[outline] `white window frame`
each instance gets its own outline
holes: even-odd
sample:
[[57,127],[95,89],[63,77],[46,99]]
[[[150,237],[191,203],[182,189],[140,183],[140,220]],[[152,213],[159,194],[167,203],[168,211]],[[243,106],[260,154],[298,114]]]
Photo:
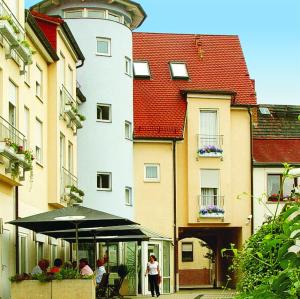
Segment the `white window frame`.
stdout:
[[[173,79],[189,79],[189,74],[187,66],[188,65],[184,62],[171,62],[169,63],[171,74]],[[185,67],[186,74],[182,75],[176,75],[173,67],[175,65],[184,65]]]
[[[86,11],[85,17],[87,18],[96,19],[106,19],[106,10],[102,9],[88,8],[85,9]],[[90,11],[99,12],[103,12],[103,18],[97,17],[90,17],[89,14]]]
[[[150,68],[149,63],[148,61],[134,61],[133,63],[133,67],[134,77],[139,78],[150,78],[151,76]],[[137,74],[136,69],[136,64],[145,64],[147,68],[147,73]]]
[[[130,206],[134,205],[132,203],[132,188],[127,186],[125,188],[125,204],[126,206]],[[129,195],[129,201],[127,201],[127,191]]]
[[30,65],[25,65],[24,68],[24,81],[27,86],[30,87],[31,72],[31,68]]
[[[97,172],[97,190],[100,191],[112,191],[112,173],[110,172]],[[100,175],[109,175],[109,188],[106,188],[98,187],[98,176]]]
[[[160,182],[160,164],[158,163],[145,163],[144,166],[144,182]],[[148,178],[146,177],[147,171],[146,172],[148,166],[149,167],[156,167],[157,169],[157,178]]]
[[[36,78],[35,87],[35,91],[36,97],[38,97],[41,101],[43,98],[43,72],[41,68],[37,63],[36,66],[36,67],[39,72],[38,71],[38,75],[40,75],[40,77],[41,78]],[[39,91],[38,93],[38,89],[39,87]],[[40,82],[39,80],[40,79]]]
[[[132,140],[132,123],[128,121],[125,121],[125,139],[130,140]],[[129,131],[129,136],[127,136],[127,128],[126,130],[127,126]]]
[[[35,125],[37,128],[37,124],[38,122],[41,126],[41,132],[37,132],[40,133],[41,133],[40,139],[41,137],[41,141],[40,148],[37,144],[37,142],[35,142],[35,155],[36,161],[38,164],[42,164],[43,162],[43,123],[40,119],[36,118],[36,123]],[[40,152],[40,157],[37,155],[38,149]]]
[[[110,57],[111,55],[111,40],[110,38],[102,37],[96,37],[96,55],[99,56],[105,56]],[[107,42],[108,44],[108,52],[106,53],[102,52],[98,52],[98,42]]]
[[132,60],[128,57],[126,55],[125,60],[125,74],[126,74],[131,77],[132,75]]
[[[111,104],[97,103],[96,110],[97,108],[96,112],[96,116],[97,122],[104,122],[111,123],[112,121],[112,106]],[[104,119],[99,119],[98,116],[98,107],[103,107],[101,106],[108,107],[109,109],[109,118],[108,120]]]
[[[107,19],[111,21],[118,22],[116,23],[121,23],[122,21],[122,17],[119,15],[108,10],[107,13]],[[118,20],[116,20],[109,18],[110,15],[116,18],[118,18]]]
[[[75,19],[84,18],[85,16],[85,9],[81,8],[83,9],[69,9],[64,11],[64,18],[69,19]],[[68,13],[70,12],[82,12],[81,17],[75,17],[71,18],[66,16],[67,12]]]

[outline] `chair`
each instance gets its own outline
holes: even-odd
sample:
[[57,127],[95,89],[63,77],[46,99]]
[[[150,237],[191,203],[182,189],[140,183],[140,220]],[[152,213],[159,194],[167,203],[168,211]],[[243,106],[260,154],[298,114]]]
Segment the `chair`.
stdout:
[[120,298],[125,298],[119,293],[123,282],[124,278],[119,278],[114,280],[114,285],[110,286],[109,287],[109,298],[115,298],[113,297]]
[[108,290],[109,277],[109,273],[104,273],[102,277],[101,281],[96,287],[96,297],[97,299],[106,298],[106,294]]

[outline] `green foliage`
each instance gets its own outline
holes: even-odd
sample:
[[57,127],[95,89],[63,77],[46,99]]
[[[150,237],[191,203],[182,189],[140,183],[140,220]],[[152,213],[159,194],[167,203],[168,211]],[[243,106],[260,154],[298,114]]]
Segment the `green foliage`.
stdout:
[[[289,203],[278,216],[263,225],[254,235],[250,237],[241,251],[236,253],[232,268],[239,273],[239,281],[237,288],[240,293],[235,299],[252,299],[266,298],[279,299],[295,299],[300,297],[300,264],[299,247],[295,245],[299,237],[300,227],[300,203]],[[228,251],[224,249],[223,253]]]

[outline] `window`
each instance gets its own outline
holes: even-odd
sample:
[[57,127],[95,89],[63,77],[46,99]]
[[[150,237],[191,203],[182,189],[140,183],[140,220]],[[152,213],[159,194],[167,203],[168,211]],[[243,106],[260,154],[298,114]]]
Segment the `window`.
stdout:
[[37,263],[42,259],[44,258],[44,243],[42,242],[37,241],[36,244],[36,251]]
[[136,61],[135,61],[133,65],[134,67],[134,76],[137,77],[150,77],[150,70],[148,62]]
[[113,21],[120,22],[121,21],[121,17],[115,14],[113,14],[109,12],[108,15],[108,19]]
[[131,76],[131,59],[127,57],[125,57],[125,73],[130,76]]
[[54,261],[57,257],[57,246],[56,244],[52,244],[50,250],[50,265],[53,266],[54,262]]
[[30,83],[30,65],[25,65],[24,68],[24,81],[28,86]]
[[18,89],[16,85],[11,81],[9,81],[8,91],[9,109],[9,122],[11,125],[16,127],[16,111],[17,101]]
[[130,187],[125,187],[125,204],[129,206],[132,206],[132,188]]
[[60,77],[62,86],[63,85],[65,84],[65,55],[64,57],[63,53],[60,53],[59,69]]
[[24,133],[26,140],[28,146],[29,144],[29,140],[30,124],[30,113],[28,108],[26,107],[24,107],[24,131],[25,135]]
[[132,126],[130,122],[126,121],[125,122],[125,138],[131,140],[132,138]]
[[171,62],[170,65],[171,70],[172,78],[177,79],[175,78],[182,79],[188,79],[189,77],[187,70],[186,64],[185,63]]
[[192,262],[193,260],[193,243],[182,243],[182,262]]
[[97,121],[107,122],[111,122],[111,105],[109,104],[97,104]]
[[20,273],[27,273],[28,271],[28,259],[27,240],[27,235],[19,233],[19,267]]
[[145,164],[144,167],[144,181],[149,182],[159,182],[160,180],[160,165],[158,164]]
[[213,146],[220,147],[220,139],[218,136],[218,130],[217,111],[215,110],[201,110],[200,113],[200,134],[201,142],[200,146],[202,147],[209,146]]
[[82,18],[83,16],[83,10],[72,10],[68,11],[65,11],[64,16],[65,14],[65,18]]
[[40,99],[42,98],[42,94],[43,90],[42,89],[43,79],[43,75],[42,70],[38,67],[40,66],[36,65],[37,69],[36,87],[36,96],[40,98]]
[[105,19],[105,12],[104,10],[88,9],[87,12],[87,17],[90,18],[96,18]]
[[[268,200],[271,201],[277,201],[280,192],[280,188],[282,180],[283,179],[282,174],[268,174],[267,177],[267,190]],[[294,187],[298,185],[298,181],[297,178],[286,178],[284,182],[283,189],[283,193],[280,199],[281,200],[289,198]]]
[[73,173],[73,144],[70,142],[68,142],[68,168],[69,172]]
[[112,174],[108,172],[101,172],[97,173],[97,189],[100,190],[107,191],[111,191],[112,189]]
[[201,205],[202,207],[211,206],[221,206],[221,204],[219,201],[219,170],[209,169],[201,169]]
[[64,167],[65,165],[65,137],[61,132],[60,134],[60,168]]
[[70,94],[73,96],[73,71],[70,65],[69,64],[67,71],[67,88]]
[[35,154],[36,160],[37,162],[42,163],[43,155],[43,125],[41,121],[37,119],[36,120],[36,135],[35,133],[36,139]]
[[111,40],[107,38],[97,38],[97,54],[99,55],[106,56],[110,56],[111,54]]

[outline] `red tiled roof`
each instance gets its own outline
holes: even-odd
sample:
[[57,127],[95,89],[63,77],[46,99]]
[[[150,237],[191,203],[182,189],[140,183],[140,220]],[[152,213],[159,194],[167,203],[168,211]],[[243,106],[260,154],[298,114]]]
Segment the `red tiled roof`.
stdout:
[[[186,110],[186,100],[179,90],[199,90],[228,91],[235,92],[234,104],[251,105],[256,104],[254,85],[250,78],[239,40],[238,36],[175,34],[145,33],[133,33],[133,54],[134,60],[145,60],[149,62],[151,74],[151,79],[134,79],[134,122],[135,128],[134,132],[135,138],[182,138],[183,134]],[[186,62],[190,80],[172,80],[169,69],[169,61]]]
[[293,163],[300,162],[300,150],[299,152],[300,144],[300,139],[253,139],[253,156],[254,162],[269,163],[284,163],[282,162]]

